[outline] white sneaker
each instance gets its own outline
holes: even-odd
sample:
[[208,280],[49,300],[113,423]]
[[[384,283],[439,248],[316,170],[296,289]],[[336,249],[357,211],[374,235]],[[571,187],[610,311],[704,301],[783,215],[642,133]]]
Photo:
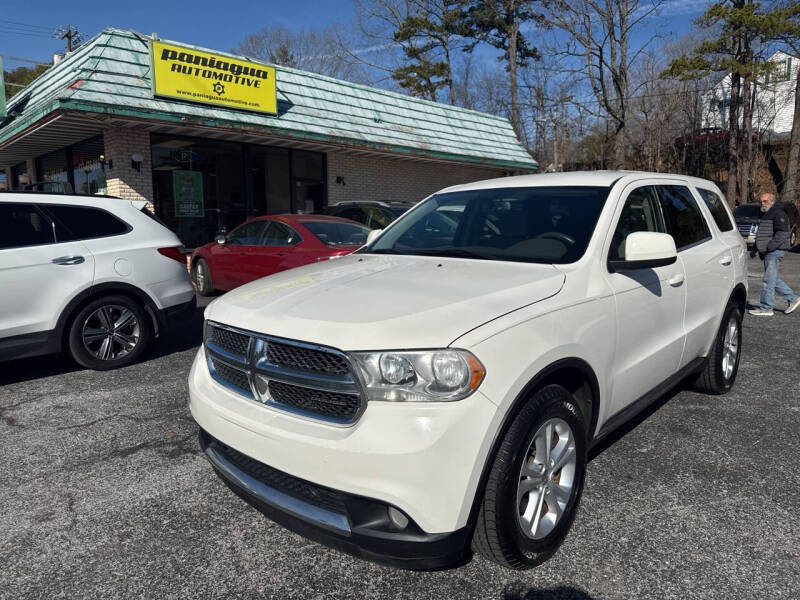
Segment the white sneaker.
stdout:
[[784,310],[785,314],[789,314],[795,310],[799,305],[800,307],[800,297],[798,297],[794,302],[790,303],[786,309]]
[[773,316],[774,314],[773,310],[769,309],[756,308],[756,309],[747,310],[749,314],[755,316]]

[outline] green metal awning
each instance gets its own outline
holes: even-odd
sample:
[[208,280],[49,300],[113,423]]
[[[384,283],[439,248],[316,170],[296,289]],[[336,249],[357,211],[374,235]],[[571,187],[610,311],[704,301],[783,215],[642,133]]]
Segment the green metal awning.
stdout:
[[111,127],[141,125],[152,131],[213,132],[212,137],[301,146],[342,147],[354,151],[481,165],[521,171],[535,171],[539,166],[517,140],[507,119],[483,113],[424,100],[276,65],[278,112],[276,116],[152,97],[149,37],[128,31],[106,29],[20,91],[8,103],[8,116],[0,122],[0,165],[7,166],[21,159],[53,150]]

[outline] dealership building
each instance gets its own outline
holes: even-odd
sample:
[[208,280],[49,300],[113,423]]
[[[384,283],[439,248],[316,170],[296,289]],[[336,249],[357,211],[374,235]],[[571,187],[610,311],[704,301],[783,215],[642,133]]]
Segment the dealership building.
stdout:
[[0,120],[0,184],[18,190],[33,182],[68,182],[76,192],[150,201],[157,215],[190,247],[206,242],[222,227],[229,228],[253,215],[289,212],[309,212],[340,201],[418,201],[434,191],[450,185],[512,174],[536,172],[537,164],[518,141],[507,119],[279,66],[264,65],[244,57],[156,39],[131,31],[107,29],[53,66],[9,101],[6,116]]

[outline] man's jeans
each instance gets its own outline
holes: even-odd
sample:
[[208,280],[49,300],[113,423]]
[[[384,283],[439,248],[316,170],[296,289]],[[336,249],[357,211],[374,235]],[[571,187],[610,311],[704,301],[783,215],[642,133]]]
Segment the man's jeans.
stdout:
[[763,286],[760,301],[760,308],[772,311],[776,292],[787,300],[790,304],[795,301],[798,297],[786,283],[781,280],[778,274],[778,268],[780,262],[784,256],[784,251],[780,250],[775,250],[764,255],[764,265],[765,271],[763,279]]

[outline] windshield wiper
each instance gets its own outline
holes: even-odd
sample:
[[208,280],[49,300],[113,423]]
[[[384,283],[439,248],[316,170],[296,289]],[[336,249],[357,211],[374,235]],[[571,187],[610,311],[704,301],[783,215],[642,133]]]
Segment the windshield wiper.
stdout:
[[378,249],[370,250],[364,253],[383,254],[406,255],[410,253],[400,251],[390,248],[386,248],[384,249]]
[[462,248],[448,248],[446,249],[418,249],[414,250],[413,254],[427,256],[455,257],[464,258],[471,258],[487,260],[495,260],[495,257],[490,256]]

